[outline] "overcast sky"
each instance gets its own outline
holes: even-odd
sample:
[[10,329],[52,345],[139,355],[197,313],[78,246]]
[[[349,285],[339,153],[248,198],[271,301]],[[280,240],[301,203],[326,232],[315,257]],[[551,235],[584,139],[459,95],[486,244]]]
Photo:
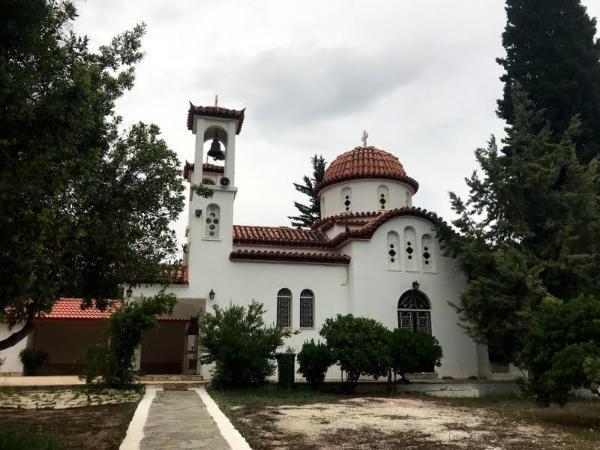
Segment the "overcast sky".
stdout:
[[[500,70],[494,59],[502,55],[501,36],[505,23],[504,0],[398,0],[394,1],[308,0],[89,0],[78,2],[79,15],[75,30],[90,37],[92,48],[109,41],[112,36],[143,21],[148,25],[143,42],[145,57],[138,67],[135,86],[117,105],[127,124],[140,121],[157,123],[169,145],[178,153],[181,162],[194,160],[194,138],[186,126],[188,103],[211,105],[218,93],[221,106],[237,109],[246,107],[246,119],[236,145],[236,182],[239,189],[236,200],[234,220],[236,224],[289,225],[288,215],[295,214],[293,201],[301,198],[291,184],[310,171],[309,158],[315,153],[323,154],[329,163],[341,153],[359,145],[363,128],[369,132],[369,144],[396,154],[409,174],[421,183],[413,205],[430,209],[451,220],[448,191],[465,192],[464,178],[475,168],[473,149],[485,145],[492,132],[501,138],[504,124],[495,116],[496,100],[501,95]],[[187,209],[174,226],[182,243],[187,219]],[[600,1],[585,0],[590,16],[600,16]]]

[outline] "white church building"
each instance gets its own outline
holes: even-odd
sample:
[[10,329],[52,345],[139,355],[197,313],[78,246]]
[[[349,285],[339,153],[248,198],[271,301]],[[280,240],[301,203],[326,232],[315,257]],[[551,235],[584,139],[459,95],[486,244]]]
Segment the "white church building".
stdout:
[[[210,185],[214,193],[211,199],[190,193],[186,248],[183,270],[177,283],[168,287],[179,299],[174,316],[161,321],[161,326],[145,343],[138,358],[143,370],[162,372],[195,373],[210,378],[210,368],[198,365],[197,330],[190,318],[200,317],[214,305],[249,305],[253,300],[265,304],[267,323],[274,323],[298,331],[285,344],[298,352],[306,340],[319,339],[319,331],[327,318],[349,313],[378,320],[390,329],[401,328],[432,334],[438,339],[444,354],[441,366],[435,369],[438,376],[459,379],[491,376],[491,370],[486,347],[477,344],[466,334],[451,303],[457,303],[466,280],[456,260],[442,255],[435,231],[436,215],[416,206],[419,184],[407,174],[402,164],[394,154],[365,144],[342,153],[328,165],[323,181],[316,188],[321,203],[321,219],[310,229],[295,229],[290,227],[237,225],[233,222],[236,193],[236,152],[245,150],[236,146],[236,136],[241,132],[245,111],[212,106],[190,106],[187,124],[195,139],[194,163],[185,163],[184,176],[189,183]],[[70,322],[60,316],[53,322],[54,311],[44,319],[57,329],[70,324],[83,332],[90,322],[77,317]],[[132,298],[156,293],[159,286],[141,286],[133,291]],[[30,338],[26,345],[48,346],[40,336]],[[331,368],[327,378],[340,379],[339,369]],[[158,353],[175,360],[170,362],[156,360]],[[67,358],[66,354],[54,358],[55,365]],[[56,308],[66,307],[62,299]]]

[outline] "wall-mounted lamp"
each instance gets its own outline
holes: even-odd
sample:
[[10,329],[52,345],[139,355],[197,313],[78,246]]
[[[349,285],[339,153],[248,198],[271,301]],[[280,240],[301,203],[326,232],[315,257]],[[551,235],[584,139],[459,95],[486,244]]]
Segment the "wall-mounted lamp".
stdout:
[[214,289],[211,289],[209,293],[209,298],[210,300],[214,300],[215,296],[215,292]]
[[413,289],[415,290],[419,290],[420,286],[419,282],[418,281],[414,281],[412,284]]
[[202,214],[202,210],[200,209],[196,209],[195,212],[195,216],[199,218],[199,216],[200,218]]

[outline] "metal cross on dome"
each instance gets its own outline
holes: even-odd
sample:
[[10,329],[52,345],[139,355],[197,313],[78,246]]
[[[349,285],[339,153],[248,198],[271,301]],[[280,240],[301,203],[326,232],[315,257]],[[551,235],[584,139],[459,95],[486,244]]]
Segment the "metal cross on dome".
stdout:
[[367,139],[369,135],[368,134],[366,130],[363,130],[362,137],[363,146],[366,147],[367,145]]

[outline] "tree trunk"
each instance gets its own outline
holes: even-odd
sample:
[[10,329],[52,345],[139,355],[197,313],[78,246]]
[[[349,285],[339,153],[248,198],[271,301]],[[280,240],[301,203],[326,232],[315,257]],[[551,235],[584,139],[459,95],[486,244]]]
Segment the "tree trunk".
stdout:
[[28,317],[24,326],[20,330],[13,333],[6,338],[0,341],[0,350],[5,350],[15,345],[30,334],[34,330],[35,326],[34,322],[33,317]]

